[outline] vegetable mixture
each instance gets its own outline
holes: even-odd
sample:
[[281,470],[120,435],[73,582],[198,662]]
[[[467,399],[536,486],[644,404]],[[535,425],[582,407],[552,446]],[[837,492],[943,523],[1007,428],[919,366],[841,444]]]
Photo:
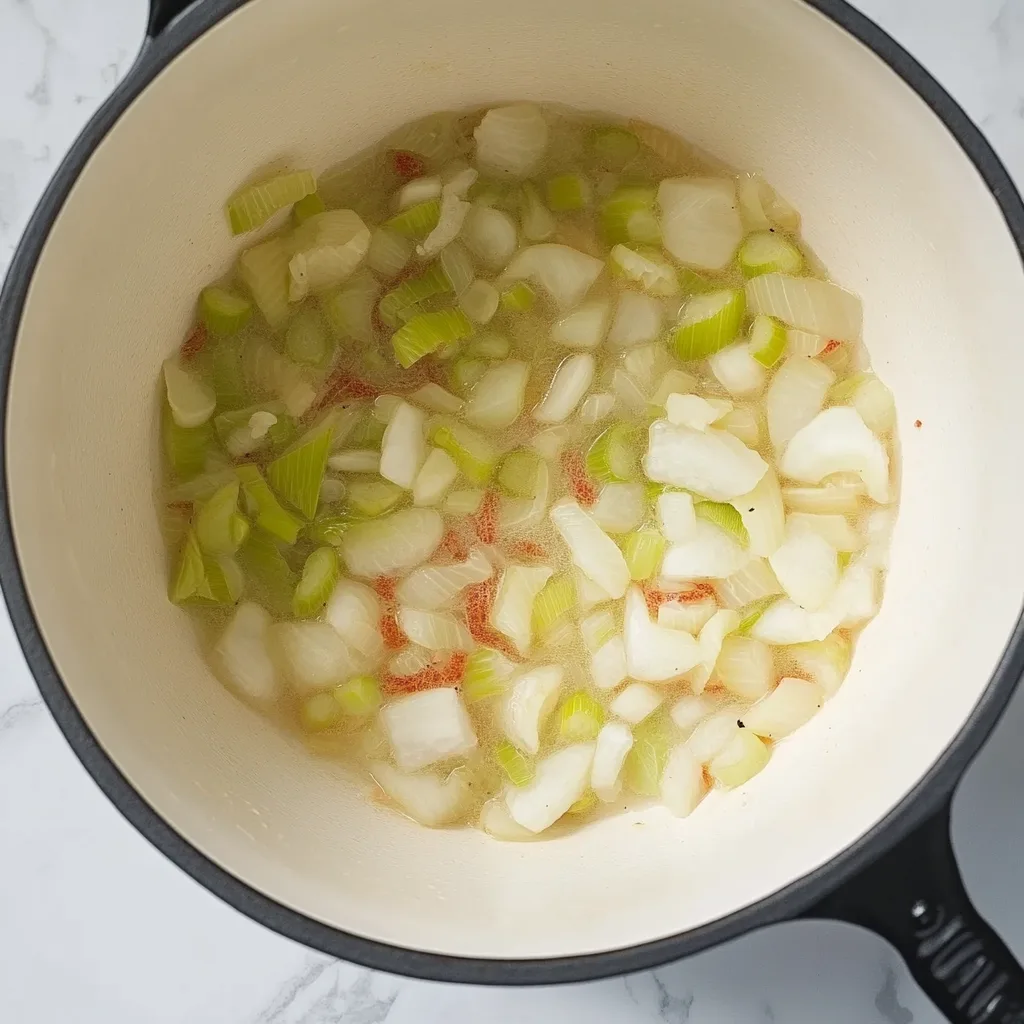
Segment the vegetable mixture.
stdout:
[[894,403],[888,388],[866,368],[859,299],[831,282],[798,237],[799,214],[760,178],[711,165],[675,136],[657,127],[519,104],[422,120],[318,180],[311,170],[290,171],[242,188],[226,205],[231,232],[271,231],[244,248],[229,276],[201,291],[196,320],[178,354],[163,364],[164,512],[171,554],[170,599],[194,613],[216,674],[241,698],[303,735],[316,753],[355,762],[390,805],[428,827],[472,822],[501,840],[527,839],[651,797],[685,817],[711,788],[738,788],[768,765],[774,746],[810,719],[844,680],[857,631],[877,612],[894,514]]

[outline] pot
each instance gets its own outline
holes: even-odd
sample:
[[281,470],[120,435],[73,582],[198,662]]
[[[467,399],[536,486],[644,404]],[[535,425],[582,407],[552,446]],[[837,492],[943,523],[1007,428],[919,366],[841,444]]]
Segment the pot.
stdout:
[[[950,793],[1003,710],[1024,664],[1020,616],[1024,545],[1005,543],[1017,534],[1024,482],[1016,466],[1024,350],[1016,341],[1023,284],[1024,206],[991,148],[954,102],[899,45],[840,0],[606,0],[406,3],[392,0],[152,0],[148,39],[134,68],[74,144],[27,227],[0,298],[0,386],[4,403],[0,578],[18,636],[46,702],[83,764],[123,814],[168,857],[217,895],[258,922],[327,953],[384,971],[448,981],[511,984],[570,982],[650,968],[785,918],[831,915],[875,929],[900,949],[923,987],[952,1021],[1024,1021],[1024,972],[968,902],[948,840]],[[502,845],[473,830],[429,831],[367,802],[334,766],[315,761],[212,680],[185,616],[166,601],[163,551],[153,499],[157,459],[156,368],[183,335],[197,289],[227,266],[237,248],[225,229],[220,203],[256,168],[285,161],[322,168],[423,113],[517,98],[557,101],[659,122],[736,167],[760,171],[803,211],[806,239],[839,281],[863,296],[871,357],[896,396],[903,442],[902,503],[884,606],[859,643],[851,674],[837,696],[739,793],[682,822],[658,811],[617,815],[553,842]]]

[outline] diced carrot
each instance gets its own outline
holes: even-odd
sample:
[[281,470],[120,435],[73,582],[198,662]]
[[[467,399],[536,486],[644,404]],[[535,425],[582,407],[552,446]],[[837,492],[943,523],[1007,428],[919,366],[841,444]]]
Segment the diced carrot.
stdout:
[[393,577],[383,576],[374,578],[372,586],[382,600],[389,603],[393,603],[396,598],[396,582]]
[[328,378],[321,391],[311,407],[311,411],[316,413],[331,405],[346,399],[359,398],[377,398],[381,393],[381,389],[365,379],[359,378],[344,370],[338,370]]
[[587,473],[584,457],[581,451],[577,449],[569,449],[562,454],[562,465],[567,477],[569,487],[576,501],[583,507],[591,507],[596,503],[598,496],[598,489]]
[[183,361],[187,361],[193,358],[201,352],[207,343],[208,337],[206,328],[204,324],[200,323],[195,326],[185,339],[180,348],[180,357]]
[[842,342],[832,339],[827,342],[820,354],[822,356],[830,354],[835,351],[841,346]]
[[455,561],[465,561],[469,554],[468,546],[460,533],[453,529],[449,529],[445,533],[438,548],[437,553],[449,556]]
[[483,544],[495,544],[497,537],[497,532],[499,501],[499,497],[496,491],[489,488],[485,493],[478,509],[471,517],[477,537]]
[[547,552],[541,545],[533,541],[526,539],[520,539],[509,544],[509,553],[516,557],[527,559],[547,559]]
[[465,589],[466,599],[466,622],[471,636],[478,643],[499,651],[511,659],[518,661],[522,660],[518,651],[504,635],[490,625],[489,619],[497,590],[497,583],[494,576],[480,583],[471,585]]
[[433,688],[456,686],[461,683],[469,656],[464,652],[453,652],[444,660],[428,666],[408,676],[398,676],[388,672],[383,674],[382,685],[386,693],[410,693]]
[[407,181],[422,176],[425,172],[425,161],[416,153],[406,150],[391,150],[390,155],[393,169],[400,178]]
[[690,589],[678,592],[664,591],[646,584],[642,585],[643,591],[649,614],[656,617],[660,605],[668,603],[697,603],[709,597],[715,598],[716,594],[713,585],[707,582],[699,582],[691,585]]
[[410,641],[400,626],[394,613],[388,613],[381,616],[379,628],[382,638],[386,647],[393,650],[399,650],[406,646]]

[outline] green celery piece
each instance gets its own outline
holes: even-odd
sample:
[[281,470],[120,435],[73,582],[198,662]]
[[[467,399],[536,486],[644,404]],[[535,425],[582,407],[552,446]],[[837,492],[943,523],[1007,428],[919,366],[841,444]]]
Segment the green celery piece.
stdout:
[[375,518],[391,510],[403,497],[405,493],[402,488],[388,481],[387,480],[354,480],[349,483],[346,498],[347,505],[360,517]]
[[321,365],[326,361],[329,351],[328,333],[321,316],[315,308],[307,306],[299,310],[288,325],[285,337],[285,353],[295,362],[310,365]]
[[451,367],[452,386],[458,392],[465,393],[482,378],[487,369],[487,364],[484,360],[466,357],[462,357],[454,361]]
[[780,595],[773,595],[761,598],[749,603],[740,610],[741,619],[736,629],[737,634],[746,635],[760,619],[766,610],[780,599]]
[[458,308],[418,314],[413,317],[392,336],[392,344],[396,358],[400,365],[407,369],[423,357],[448,344],[460,341],[473,333],[473,325],[466,315]]
[[203,557],[194,530],[189,530],[185,538],[171,583],[169,595],[171,601],[178,604],[196,596],[205,581],[205,569]]
[[537,294],[527,281],[518,281],[500,295],[500,302],[503,309],[510,312],[524,312],[529,310],[536,304]]
[[292,214],[296,226],[300,225],[311,217],[326,211],[327,207],[324,201],[318,193],[313,192],[299,200],[293,205]]
[[546,182],[546,199],[548,207],[556,213],[573,212],[584,208],[589,205],[592,195],[590,184],[584,176],[576,171],[556,176]]
[[234,554],[249,534],[249,523],[238,511],[240,481],[237,479],[226,484],[213,494],[203,505],[196,516],[195,531],[200,546],[206,554],[217,556]]
[[280,549],[275,538],[258,527],[252,531],[238,553],[239,562],[247,575],[257,586],[268,609],[277,614],[291,616],[293,595],[296,587],[297,579]]
[[543,633],[575,608],[578,600],[575,580],[572,575],[564,574],[551,578],[537,596],[534,602],[532,613],[532,628],[537,633]]
[[251,508],[256,524],[268,533],[279,538],[289,545],[294,544],[303,525],[301,521],[282,506],[256,466],[252,464],[238,466],[237,471],[247,503]]
[[384,294],[379,303],[380,318],[389,326],[395,327],[411,318],[403,316],[404,311],[412,310],[414,315],[419,311],[418,306],[425,300],[434,296],[451,292],[453,286],[439,263],[435,263],[418,277],[407,279],[393,289]]
[[205,577],[196,594],[197,598],[219,604],[236,604],[245,590],[245,580],[242,570],[235,560],[227,556],[204,558]]
[[512,496],[522,498],[535,498],[541,459],[538,454],[529,449],[518,449],[509,453],[502,459],[497,476],[497,482],[504,492]]
[[253,400],[245,383],[242,366],[241,343],[238,338],[218,338],[207,346],[208,360],[208,378],[217,398],[217,408],[221,410],[229,410],[238,409],[250,405]]
[[331,692],[321,692],[313,695],[305,700],[299,710],[299,716],[303,728],[310,732],[317,732],[332,728],[339,722],[343,714],[342,710]]
[[364,717],[375,712],[382,702],[382,698],[379,683],[374,677],[365,675],[352,678],[334,688],[332,696],[347,716]]
[[439,424],[432,433],[431,439],[434,444],[448,453],[468,480],[477,484],[486,483],[494,473],[496,456],[492,445],[479,434],[458,422],[454,422]]
[[308,520],[314,517],[318,506],[320,489],[325,472],[332,439],[334,419],[330,415],[296,442],[288,451],[277,458],[267,466],[267,480],[280,497],[303,513]]
[[190,428],[181,427],[175,422],[169,406],[164,402],[162,413],[162,436],[164,452],[175,477],[183,480],[190,479],[203,471],[213,443],[213,434],[212,425],[209,421],[198,427]]
[[665,539],[660,532],[653,530],[643,530],[629,533],[624,539],[622,546],[623,554],[632,580],[639,581],[650,579],[659,568],[666,545]]
[[591,140],[591,148],[596,165],[606,171],[621,172],[638,154],[640,150],[639,140],[632,132],[617,126],[610,126],[596,129]]
[[602,202],[600,209],[602,233],[607,245],[660,242],[660,230],[655,213],[656,189],[652,186],[623,186],[618,188]]
[[237,333],[250,321],[252,313],[252,304],[248,299],[229,290],[218,286],[211,286],[201,290],[199,302],[200,312],[204,323],[213,333],[224,335]]
[[673,731],[670,723],[660,715],[655,715],[641,723],[634,731],[634,744],[625,761],[623,777],[626,785],[635,793],[642,796],[658,796],[660,789],[660,779],[673,742]]
[[307,618],[318,614],[326,603],[338,579],[339,573],[338,555],[334,547],[324,546],[314,550],[305,561],[301,577],[296,587],[292,603],[292,611],[297,618]]
[[507,740],[503,740],[496,748],[494,754],[495,760],[511,783],[518,787],[524,786],[531,781],[535,773],[534,767],[520,751]]
[[604,722],[604,708],[591,696],[587,692],[579,691],[566,698],[559,711],[559,733],[562,738],[572,742],[590,741],[596,738]]
[[368,448],[379,449],[387,426],[371,414],[366,414],[356,426],[348,438],[347,445],[356,448]]
[[436,227],[439,221],[441,204],[439,199],[431,199],[408,208],[386,221],[383,226],[403,236],[422,240]]
[[250,231],[262,225],[278,210],[296,203],[317,190],[314,174],[308,169],[276,175],[264,181],[242,188],[226,203],[226,211],[232,232],[236,235]]
[[344,534],[356,523],[362,521],[350,514],[344,513],[319,514],[304,530],[304,535],[311,540],[319,544],[340,545]]
[[694,511],[697,517],[711,523],[729,533],[741,544],[746,547],[749,543],[749,536],[740,514],[731,504],[708,501],[701,501],[694,504]]

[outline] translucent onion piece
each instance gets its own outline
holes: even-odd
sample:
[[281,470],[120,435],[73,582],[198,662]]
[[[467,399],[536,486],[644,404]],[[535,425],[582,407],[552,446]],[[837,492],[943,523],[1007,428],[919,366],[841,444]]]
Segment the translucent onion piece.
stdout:
[[333,627],[324,622],[305,621],[278,623],[269,628],[270,651],[280,663],[286,677],[299,696],[307,696],[327,689],[358,673],[361,669],[360,661]]
[[592,300],[556,322],[551,329],[551,341],[567,348],[589,350],[597,347],[602,341],[608,328],[610,312],[610,303],[606,300]]
[[812,718],[824,703],[825,696],[823,690],[816,683],[801,679],[788,677],[782,679],[774,690],[743,714],[744,727],[757,735],[777,740],[789,735]]
[[502,576],[491,613],[491,624],[513,642],[522,655],[529,651],[532,641],[532,622],[534,601],[552,575],[552,570],[546,567],[515,565],[508,566]]
[[591,769],[590,785],[600,801],[609,802],[616,800],[620,794],[622,785],[620,777],[626,758],[634,744],[631,731],[624,723],[612,722],[603,726],[597,737],[595,751]]
[[206,384],[193,376],[174,359],[168,359],[162,364],[168,404],[175,423],[182,428],[192,428],[199,427],[210,419],[216,406],[216,397],[214,391]]
[[889,554],[895,522],[895,511],[888,509],[876,509],[868,515],[866,525],[866,546],[860,561],[862,565],[872,568],[889,568]]
[[527,241],[536,242],[546,240],[554,234],[557,225],[555,219],[547,208],[543,204],[538,193],[531,183],[527,182],[523,186],[523,196],[521,214],[522,232],[524,237]]
[[671,545],[666,552],[660,574],[671,580],[724,579],[740,571],[750,559],[749,553],[733,536],[719,527],[700,518],[695,525],[695,530],[691,539],[680,544]]
[[632,587],[626,597],[624,638],[628,673],[634,679],[651,682],[661,682],[673,680],[694,667],[700,659],[700,648],[695,638],[689,634],[663,627],[651,622],[644,597],[639,588]]
[[785,349],[788,355],[796,356],[817,357],[827,345],[829,339],[821,335],[791,328],[786,331],[786,342]]
[[714,711],[715,703],[708,695],[687,695],[674,704],[670,712],[670,716],[673,722],[680,731],[686,733],[692,732],[697,725]]
[[293,597],[292,612],[298,618],[310,617],[319,613],[333,590],[339,571],[337,554],[333,546],[322,546],[310,553],[304,564],[301,577],[298,583]]
[[522,361],[508,360],[487,370],[473,389],[464,409],[464,417],[471,425],[485,429],[498,430],[511,426],[523,411],[530,370],[529,364]]
[[862,308],[859,298],[831,283],[807,277],[794,277],[779,273],[769,273],[751,279],[746,286],[747,303],[750,311],[774,317],[795,328],[841,341],[854,341],[860,338],[862,329]]
[[472,791],[467,772],[457,771],[444,778],[431,773],[405,774],[383,761],[370,762],[369,768],[371,775],[384,792],[398,805],[401,810],[420,824],[429,827],[439,827],[455,821],[464,811]]
[[670,491],[657,496],[657,512],[660,526],[665,537],[673,544],[685,543],[695,538],[697,526],[692,495],[686,492],[674,492]]
[[702,431],[732,411],[732,403],[719,399],[705,399],[693,394],[670,394],[665,402],[668,421],[677,426],[685,426],[698,431]]
[[526,178],[538,167],[548,143],[548,127],[541,110],[530,104],[517,104],[490,109],[474,131],[477,161],[486,172]]
[[717,422],[720,428],[734,435],[748,447],[755,448],[761,444],[761,424],[762,418],[760,412],[749,406],[738,406],[723,417]]
[[504,841],[523,841],[535,839],[534,833],[520,825],[512,818],[503,799],[499,798],[493,798],[485,803],[482,807],[478,824],[481,829],[493,838]]
[[461,231],[461,241],[488,269],[496,271],[505,266],[518,246],[516,224],[508,214],[492,207],[475,204],[467,212]]
[[714,670],[724,641],[727,635],[738,627],[740,618],[736,611],[722,609],[715,612],[701,630],[698,639],[700,654],[700,663],[694,668],[689,677],[691,686],[696,694],[702,692]]
[[610,706],[611,712],[626,722],[635,725],[641,722],[656,710],[664,700],[664,694],[644,683],[633,683],[626,687],[615,697]]
[[340,472],[375,473],[379,472],[381,453],[373,449],[354,449],[340,452],[329,457],[328,464],[331,469]]
[[300,301],[311,293],[319,293],[339,285],[349,278],[366,256],[370,243],[370,230],[353,210],[330,210],[310,218],[294,231],[292,243],[294,254],[289,263],[289,301],[294,302]]
[[387,425],[382,442],[379,471],[383,478],[407,490],[411,490],[418,474],[426,459],[426,447],[424,432],[426,418],[423,411],[405,402],[400,400]]
[[535,833],[542,832],[565,814],[584,793],[588,784],[596,745],[592,743],[570,745],[537,763],[535,777],[527,786],[520,788],[512,787],[506,792],[505,801],[511,815],[516,822]]
[[614,395],[606,392],[600,392],[586,397],[580,407],[578,415],[579,419],[582,423],[591,424],[599,423],[611,415],[615,407],[616,399]]
[[891,431],[895,427],[896,413],[892,392],[875,375],[867,375],[855,390],[850,402],[870,429],[876,434],[883,435]]
[[569,548],[574,564],[615,599],[624,594],[629,583],[629,571],[621,552],[617,545],[575,501],[564,500],[551,507],[550,518],[557,531]]
[[735,788],[742,785],[764,768],[770,758],[770,752],[763,742],[749,730],[739,730],[730,742],[709,764],[709,769],[712,775],[719,783],[728,788]]
[[800,672],[806,675],[830,696],[836,692],[849,671],[852,654],[852,647],[850,641],[840,633],[832,633],[823,640],[790,646],[787,651]]
[[788,596],[797,604],[809,611],[815,611],[821,608],[832,595],[839,582],[837,551],[820,534],[804,530],[788,528],[784,542],[769,558],[769,562],[777,578]]
[[364,660],[364,670],[376,669],[384,655],[384,646],[379,629],[381,612],[379,598],[370,587],[352,580],[340,579],[336,585],[325,610],[325,620],[338,632],[350,649]]
[[716,584],[716,591],[720,600],[726,608],[739,609],[764,598],[782,594],[782,588],[774,573],[766,559],[761,558],[751,560],[740,570],[726,579]]
[[790,357],[776,373],[765,397],[765,404],[770,437],[775,448],[781,451],[800,430],[813,420],[821,410],[828,390],[836,377],[831,370],[819,362],[805,357]]
[[442,612],[424,610],[402,606],[397,613],[398,624],[412,642],[432,651],[472,651],[475,644],[466,626],[453,616]]
[[268,631],[272,623],[271,616],[260,606],[250,602],[239,604],[229,623],[214,647],[213,655],[225,681],[241,695],[259,703],[268,703],[276,699],[280,689],[276,670],[267,648]]
[[660,384],[651,397],[651,404],[656,406],[667,407],[668,399],[673,395],[685,396],[693,392],[698,385],[695,377],[679,369],[672,369],[665,374]]
[[718,609],[716,601],[711,597],[700,601],[691,602],[669,601],[659,605],[657,619],[659,625],[697,635]]
[[761,362],[752,355],[749,345],[742,341],[718,351],[710,356],[709,364],[714,375],[731,395],[742,397],[758,394],[765,383],[765,370]]
[[464,401],[438,385],[434,383],[427,383],[409,395],[409,401],[431,411],[454,415],[460,413],[464,405]]
[[798,248],[781,235],[767,231],[749,235],[740,248],[738,255],[738,261],[744,276],[750,278],[769,273],[777,273],[796,275],[802,271],[804,262],[803,257]]
[[728,709],[716,713],[706,718],[697,725],[686,742],[687,747],[698,762],[705,764],[710,761],[733,740],[740,731],[738,724],[738,716],[735,709]]
[[706,788],[701,764],[685,744],[680,744],[670,749],[660,781],[660,799],[674,815],[685,818],[692,812],[700,801]]
[[415,570],[399,584],[396,593],[397,599],[404,605],[425,610],[435,610],[446,606],[467,586],[489,579],[493,573],[493,567],[479,549],[471,552],[466,561],[444,566],[427,565]]
[[486,483],[493,474],[497,459],[496,453],[490,442],[471,429],[456,421],[446,421],[437,425],[431,432],[431,439],[436,446],[441,448],[453,458],[462,473],[473,483]]
[[598,644],[591,656],[590,665],[591,678],[595,686],[602,690],[613,690],[627,678],[627,672],[624,641],[619,635],[613,635],[615,627],[614,622],[609,613],[596,612],[581,625],[588,648],[593,644]]
[[617,244],[611,249],[610,258],[613,269],[630,281],[640,286],[649,296],[668,297],[678,295],[680,290],[678,278],[675,268],[656,251],[650,251],[645,246],[639,249]]
[[661,304],[653,296],[632,292],[624,291],[620,293],[614,316],[608,334],[608,343],[614,348],[626,348],[636,345],[653,342],[660,336],[663,322],[663,312]]
[[646,511],[646,497],[644,487],[641,483],[608,483],[602,487],[597,501],[590,510],[590,514],[605,532],[613,534],[624,534],[636,529],[644,518]]
[[441,267],[456,296],[461,296],[475,280],[475,273],[472,261],[465,247],[456,241],[446,246],[441,252],[440,259]]
[[398,191],[396,199],[396,206],[399,211],[408,209],[426,201],[439,198],[442,193],[442,183],[439,176],[422,176],[413,179],[404,184]]
[[504,271],[503,278],[508,281],[527,279],[546,292],[562,310],[568,310],[578,305],[604,269],[602,261],[577,250],[561,244],[547,243],[527,247],[519,252]]
[[238,276],[249,291],[264,317],[272,328],[278,328],[287,320],[289,313],[288,289],[291,249],[284,238],[274,238],[245,250],[238,258]]
[[477,746],[477,739],[471,722],[457,690],[453,688],[436,688],[405,696],[390,702],[381,709],[380,720],[387,734],[399,768],[414,771],[442,760],[467,754]]
[[500,298],[498,291],[491,283],[480,279],[473,282],[462,294],[459,298],[459,306],[474,323],[482,325],[489,323],[494,316],[498,309]]
[[538,465],[535,486],[535,494],[533,498],[514,501],[503,501],[500,519],[500,530],[505,531],[525,531],[533,528],[543,522],[550,498],[551,474],[547,464],[542,462]]
[[832,514],[791,513],[788,519],[789,526],[795,531],[808,531],[818,534],[839,552],[854,552],[862,549],[865,544],[865,537],[858,532],[845,516]]
[[747,636],[731,635],[724,638],[715,667],[715,675],[731,693],[742,700],[755,701],[767,694],[773,683],[773,660],[771,650],[766,644]]
[[663,180],[658,189],[658,202],[661,212],[662,240],[667,251],[682,263],[708,270],[721,270],[732,260],[743,237],[743,227],[739,213],[735,184],[732,180],[715,178],[676,178]]
[[357,576],[370,577],[411,570],[429,559],[440,543],[444,530],[443,520],[437,512],[429,509],[406,509],[380,519],[355,525],[342,537],[341,554],[350,572]]
[[406,265],[412,255],[413,245],[409,239],[385,228],[378,228],[372,233],[367,254],[367,264],[371,270],[385,278],[395,277]]
[[596,364],[593,356],[587,352],[568,357],[559,365],[543,400],[534,410],[533,417],[537,422],[544,424],[561,423],[570,416],[584,396],[592,383]]
[[437,505],[458,477],[458,467],[452,458],[440,448],[432,448],[417,475],[413,484],[413,504],[419,507]]
[[732,500],[731,504],[739,513],[747,534],[749,551],[756,556],[765,557],[774,553],[784,540],[786,519],[781,490],[774,470],[769,469],[753,490]]
[[373,314],[379,292],[376,281],[370,273],[358,272],[352,276],[341,290],[322,299],[323,308],[329,321],[337,334],[342,337],[350,337],[366,344],[372,342],[374,337]]
[[463,228],[464,223],[471,209],[471,205],[452,192],[445,190],[442,196],[438,222],[422,242],[416,246],[417,255],[423,258],[429,258],[435,256],[458,237]]
[[520,749],[535,756],[540,748],[540,731],[557,704],[564,673],[561,666],[550,665],[534,668],[515,677],[505,695],[499,700],[496,713],[498,721],[506,737]]

